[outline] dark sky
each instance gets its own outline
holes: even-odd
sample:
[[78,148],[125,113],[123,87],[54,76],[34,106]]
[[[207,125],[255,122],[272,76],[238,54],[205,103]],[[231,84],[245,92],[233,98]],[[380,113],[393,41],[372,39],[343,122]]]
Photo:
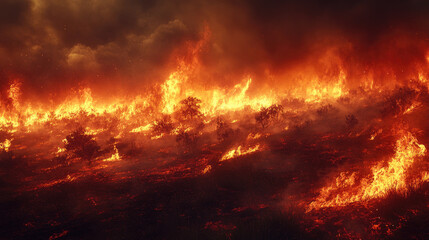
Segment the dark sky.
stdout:
[[[186,44],[198,41],[206,25],[211,30],[210,38],[200,55],[205,77],[227,82],[227,76],[255,75],[261,82],[266,74],[282,75],[286,71],[304,66],[314,66],[322,72],[331,73],[340,64],[350,79],[359,79],[363,73],[371,72],[383,79],[387,73],[403,79],[419,69],[427,69],[427,60],[429,41],[429,1],[420,0],[401,1],[397,0],[337,1],[310,0],[294,1],[250,1],[228,0],[215,1],[195,0],[190,1],[162,0],[152,1],[119,0],[1,0],[0,5],[0,82],[3,88],[14,78],[22,79],[24,89],[30,89],[39,94],[56,89],[68,89],[83,81],[95,84],[118,84],[128,89],[143,84],[163,81],[176,55],[180,55]],[[320,63],[328,55],[336,59],[333,66]]]

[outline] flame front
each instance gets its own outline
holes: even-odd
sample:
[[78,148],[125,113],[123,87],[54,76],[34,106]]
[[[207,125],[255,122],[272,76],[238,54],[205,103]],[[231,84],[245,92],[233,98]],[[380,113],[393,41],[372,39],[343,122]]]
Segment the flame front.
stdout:
[[[355,202],[360,202],[375,198],[381,197],[385,195],[391,190],[403,192],[407,190],[407,172],[413,165],[413,163],[426,154],[426,148],[423,144],[419,144],[417,140],[412,134],[408,132],[403,135],[396,143],[396,150],[395,154],[390,160],[386,166],[379,165],[372,167],[371,175],[358,180],[356,171],[350,174],[346,172],[341,172],[334,182],[328,186],[321,189],[318,197],[308,206],[307,211],[327,207],[334,207],[343,206]],[[414,179],[413,183],[417,185],[426,180],[422,177],[418,176],[412,176],[419,179]]]

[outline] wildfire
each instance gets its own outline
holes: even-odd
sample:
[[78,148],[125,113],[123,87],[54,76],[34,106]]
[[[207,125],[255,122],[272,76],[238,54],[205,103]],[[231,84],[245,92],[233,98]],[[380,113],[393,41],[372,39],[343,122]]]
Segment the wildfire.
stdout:
[[405,113],[403,114],[409,114],[413,112],[418,106],[419,108],[419,104],[413,104],[403,112]]
[[181,90],[181,86],[187,81],[188,77],[185,71],[189,68],[182,63],[179,67],[178,70],[169,75],[168,79],[164,83],[161,87],[163,94],[163,98],[164,108],[162,109],[162,113],[169,114],[173,113],[177,104],[182,98]]
[[140,126],[131,130],[130,132],[135,133],[144,132],[148,131],[152,128],[152,124],[148,124],[144,126]]
[[263,107],[267,107],[275,103],[279,100],[275,94],[263,95],[253,97],[249,97],[247,94],[252,82],[251,77],[241,83],[237,84],[230,90],[216,88],[207,90],[196,87],[191,87],[186,83],[188,78],[185,67],[181,67],[176,72],[172,73],[162,86],[164,108],[163,106],[162,113],[166,114],[170,114],[174,112],[180,101],[188,96],[195,96],[203,101],[202,111],[205,115],[214,116],[230,112],[243,110],[247,106],[255,111]]
[[[149,106],[148,102],[153,102],[154,96],[149,95],[145,98],[137,95],[129,104],[123,103],[125,100],[119,100],[111,104],[105,104],[101,101],[95,101],[90,88],[84,88],[79,91],[76,98],[72,97],[67,98],[64,102],[54,107],[49,108],[45,106],[41,107],[34,107],[29,104],[21,104],[19,100],[20,92],[19,84],[12,83],[8,94],[13,97],[13,101],[14,110],[8,111],[3,108],[0,117],[0,127],[12,133],[16,131],[20,127],[25,127],[29,133],[45,123],[70,119],[74,119],[83,114],[88,116],[101,117],[107,117],[111,115],[118,116],[121,120],[121,129],[125,130],[132,125],[138,125],[127,132],[143,132],[147,131],[151,128],[151,124],[140,125],[141,120],[148,122],[154,121],[146,113]],[[176,72],[172,73],[162,86],[163,100],[160,105],[159,112],[165,114],[171,114],[176,111],[180,101],[190,95],[193,95],[202,100],[201,111],[207,116],[212,118],[216,117],[220,114],[241,110],[248,106],[254,111],[256,111],[263,107],[269,106],[278,100],[274,97],[270,97],[263,95],[252,98],[246,95],[251,83],[251,79],[248,79],[244,85],[238,84],[230,91],[215,89],[210,90],[192,89],[186,83],[186,75],[182,69]],[[96,134],[104,129],[91,129],[87,127],[87,131],[92,134]]]
[[112,156],[108,158],[103,160],[104,161],[109,162],[113,161],[117,161],[121,160],[121,158],[119,154],[119,152],[115,144],[114,147],[114,151],[115,151],[112,155]]
[[213,168],[212,167],[211,165],[207,165],[202,171],[202,174],[207,174],[205,173],[211,172],[209,171]]
[[21,94],[20,87],[21,89],[21,84],[19,81],[15,80],[10,86],[9,90],[8,91],[8,97],[12,100],[12,104],[14,108],[18,108],[19,106],[19,98]]
[[56,154],[60,154],[66,151],[66,149],[64,148],[58,147],[57,150]]
[[7,139],[5,139],[4,142],[0,142],[0,149],[5,151],[8,152],[10,147],[11,147],[11,140]]
[[208,104],[203,105],[203,112],[212,116],[221,113],[225,113],[233,111],[238,111],[243,110],[247,105],[253,110],[257,110],[263,107],[267,107],[275,103],[280,99],[275,94],[271,93],[268,95],[264,95],[256,96],[252,98],[247,95],[248,90],[251,85],[252,80],[253,79],[249,78],[242,83],[236,84],[232,90],[228,91],[217,89],[215,89],[207,94],[204,94],[208,97],[203,97],[203,99],[207,99],[206,101]]
[[[354,202],[370,200],[369,199],[381,197],[391,190],[402,192],[407,190],[407,171],[411,168],[413,164],[419,157],[423,157],[426,153],[426,148],[423,144],[419,144],[417,140],[411,133],[408,132],[396,141],[396,150],[395,154],[388,163],[388,165],[384,167],[380,164],[372,168],[371,176],[358,180],[356,171],[351,174],[347,172],[343,172],[328,186],[321,189],[318,197],[308,205],[307,211],[327,207],[333,207],[344,206]],[[427,181],[423,176],[418,179],[414,179],[414,184],[419,184],[423,181]]]
[[252,147],[246,148],[245,148],[242,146],[241,145],[236,148],[231,150],[224,154],[220,160],[221,161],[223,161],[241,156],[253,153],[258,151],[262,149],[261,148],[259,144],[256,145]]
[[429,110],[429,1],[340,1],[333,3],[322,1],[140,1],[100,0],[84,1],[0,0],[0,152],[0,176],[2,227],[1,239],[114,239],[186,239],[195,236],[206,239],[428,239],[429,175],[429,124],[426,120]]
[[336,99],[340,97],[344,94],[344,87],[345,75],[342,71],[337,82],[333,84],[325,85],[325,86],[320,83],[320,81],[315,80],[311,82],[312,87],[307,88],[307,90],[305,100],[307,102],[320,102],[325,99],[329,98],[333,98]]
[[55,185],[63,183],[70,182],[74,181],[78,179],[78,176],[74,176],[68,175],[64,178],[52,181],[38,185],[35,189],[43,188],[47,188]]

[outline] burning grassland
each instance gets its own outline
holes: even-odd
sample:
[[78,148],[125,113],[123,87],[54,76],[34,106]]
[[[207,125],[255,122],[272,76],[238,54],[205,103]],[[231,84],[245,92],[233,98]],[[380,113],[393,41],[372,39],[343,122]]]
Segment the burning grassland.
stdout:
[[0,214],[0,238],[11,239],[330,239],[426,239],[428,235],[429,165],[428,161],[429,133],[429,51],[425,8],[413,1],[406,3],[377,1],[350,6],[344,2],[328,7],[315,2],[317,11],[286,0],[284,4],[235,2],[197,4],[147,3],[108,1],[100,12],[100,1],[77,2],[27,1],[0,3],[0,14],[4,6],[28,12],[28,19],[18,14],[8,23],[2,23],[4,13],[0,15]]
[[[217,100],[209,104],[200,98],[191,96],[178,99],[167,112],[163,101],[150,107],[140,102],[155,102],[149,98],[136,97],[131,104],[116,103],[109,105],[98,104],[88,89],[81,91],[81,102],[65,102],[43,114],[11,97],[13,108],[2,110],[2,192],[7,195],[3,210],[12,221],[8,236],[68,236],[72,238],[87,236],[89,230],[82,226],[89,225],[99,229],[89,235],[100,237],[115,234],[173,237],[159,233],[158,223],[171,230],[168,234],[187,236],[193,232],[206,236],[243,238],[254,234],[284,236],[291,234],[299,238],[314,238],[321,233],[324,238],[370,238],[404,236],[404,232],[418,230],[416,237],[426,234],[419,224],[427,214],[427,192],[428,170],[426,148],[429,140],[425,134],[427,127],[424,117],[427,112],[426,103],[429,98],[427,84],[415,82],[381,92],[377,90],[344,90],[343,94],[317,100],[288,95],[270,100],[266,106],[253,105],[253,99],[247,95],[248,83],[224,94],[222,105]],[[105,232],[104,226],[131,219],[135,219],[127,226],[133,230],[124,232],[122,223]],[[383,204],[397,205],[401,202],[410,205],[390,213]],[[230,108],[222,107],[231,96],[238,99]],[[12,84],[14,96],[19,96],[18,84]],[[281,225],[284,230],[271,231]],[[415,228],[409,224],[417,221]],[[34,210],[26,209],[34,205]]]

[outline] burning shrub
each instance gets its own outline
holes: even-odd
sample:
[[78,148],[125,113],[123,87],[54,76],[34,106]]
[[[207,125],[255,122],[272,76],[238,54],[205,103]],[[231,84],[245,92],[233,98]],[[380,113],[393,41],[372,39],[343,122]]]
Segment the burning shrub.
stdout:
[[229,127],[227,123],[220,117],[219,116],[216,120],[216,131],[218,140],[222,142],[229,138],[233,133],[233,129]]
[[273,120],[278,119],[280,115],[283,111],[283,106],[278,104],[274,104],[267,108],[263,107],[261,109],[256,115],[255,118],[256,122],[261,125],[262,128],[265,128],[269,126]]
[[69,135],[66,138],[66,142],[67,140],[65,147],[68,152],[72,152],[75,156],[89,161],[93,159],[99,155],[100,146],[97,143],[94,139],[93,135],[86,134],[84,129],[81,127],[74,131]]
[[184,148],[185,151],[189,151],[192,150],[195,145],[196,144],[198,135],[195,133],[191,132],[187,132],[183,130],[180,130],[176,138],[176,141],[180,147]]
[[384,107],[382,111],[382,114],[387,115],[396,115],[403,112],[410,107],[417,96],[417,92],[413,89],[405,87],[401,87],[396,90],[392,95],[388,97],[385,101]]
[[156,135],[165,134],[170,134],[174,127],[170,116],[166,115],[160,119],[154,122],[153,125],[152,130]]
[[181,106],[179,112],[180,116],[178,117],[182,120],[192,120],[197,118],[201,118],[203,115],[200,110],[200,105],[202,101],[200,99],[193,97],[188,97],[180,102]]

